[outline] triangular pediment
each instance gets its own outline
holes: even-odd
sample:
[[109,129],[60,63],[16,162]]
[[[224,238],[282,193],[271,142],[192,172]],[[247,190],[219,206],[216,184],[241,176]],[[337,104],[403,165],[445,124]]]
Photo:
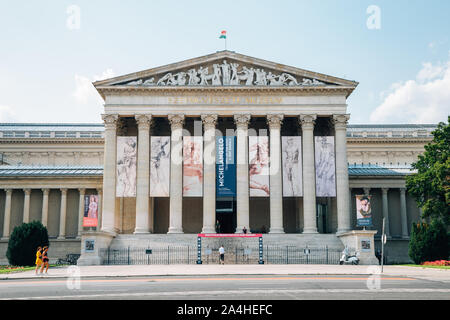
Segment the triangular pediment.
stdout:
[[94,82],[94,86],[98,89],[107,87],[158,88],[165,87],[169,88],[176,87],[286,87],[290,88],[299,87],[340,87],[355,88],[359,83],[347,80],[309,71],[268,61],[247,56],[230,51],[221,51],[213,54],[183,61],[105,80]]

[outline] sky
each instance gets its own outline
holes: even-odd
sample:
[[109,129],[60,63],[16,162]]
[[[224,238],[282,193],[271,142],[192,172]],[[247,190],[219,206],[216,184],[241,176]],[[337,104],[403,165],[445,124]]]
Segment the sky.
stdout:
[[398,0],[394,1],[338,0],[305,1],[301,0],[180,1],[130,0],[126,1],[110,0],[83,1],[72,0],[10,1],[0,0],[0,122],[102,123],[103,101],[92,85],[93,81],[135,72],[213,53],[224,49],[224,41],[218,38],[222,29],[227,31],[227,49],[241,54],[360,82],[347,101],[351,124],[435,123],[447,120],[450,108],[450,1],[434,0]]

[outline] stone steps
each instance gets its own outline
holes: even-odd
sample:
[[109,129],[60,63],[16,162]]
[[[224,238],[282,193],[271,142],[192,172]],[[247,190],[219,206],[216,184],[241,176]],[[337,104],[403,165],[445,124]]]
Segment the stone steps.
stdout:
[[[187,246],[197,247],[197,234],[148,234],[144,235],[124,234],[120,234],[115,237],[111,243],[110,248],[117,249],[131,247],[139,248],[148,247]],[[290,246],[300,248],[310,247],[311,248],[323,248],[327,247],[330,249],[342,250],[344,247],[339,238],[334,234],[263,234],[263,246],[274,246],[283,247]],[[259,238],[202,238],[202,247],[216,249],[221,245],[229,249],[239,247],[243,248],[250,247],[259,247]]]

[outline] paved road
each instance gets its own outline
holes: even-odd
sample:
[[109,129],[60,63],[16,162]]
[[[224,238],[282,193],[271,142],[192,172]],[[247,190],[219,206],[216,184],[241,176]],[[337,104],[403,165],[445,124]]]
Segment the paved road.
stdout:
[[431,280],[400,276],[390,276],[350,275],[206,275],[198,276],[147,276],[129,277],[69,278],[65,279],[59,278],[13,279],[0,281],[0,299],[50,299],[75,300],[118,299],[122,300],[131,299],[172,300],[261,300],[330,299],[334,300],[353,299],[416,299],[420,300],[429,299],[450,300],[450,283],[446,281]]

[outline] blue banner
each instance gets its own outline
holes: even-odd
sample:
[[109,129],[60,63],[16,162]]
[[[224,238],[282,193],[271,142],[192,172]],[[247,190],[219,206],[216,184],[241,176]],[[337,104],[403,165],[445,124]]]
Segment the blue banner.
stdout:
[[216,197],[232,197],[236,196],[236,136],[217,136],[216,139]]

